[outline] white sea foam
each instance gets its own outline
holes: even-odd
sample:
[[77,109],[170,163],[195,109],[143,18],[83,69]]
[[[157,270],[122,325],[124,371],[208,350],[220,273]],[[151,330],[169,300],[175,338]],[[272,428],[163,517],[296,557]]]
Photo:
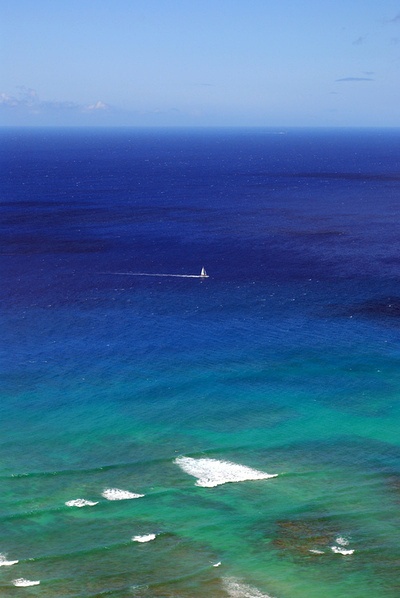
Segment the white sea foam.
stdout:
[[123,500],[134,499],[139,498],[144,496],[143,494],[139,494],[128,491],[115,488],[109,488],[102,491],[102,496],[108,500],[112,501]]
[[334,553],[338,554],[347,555],[351,555],[355,552],[354,551],[353,549],[345,549],[339,546],[332,546],[331,549]]
[[4,554],[0,554],[0,566],[10,566],[18,563],[19,562],[18,560],[8,561],[6,555]]
[[29,580],[23,578],[19,578],[14,580],[11,582],[15,585],[13,586],[22,587],[35,586],[40,584],[40,582],[38,579],[37,581]]
[[76,499],[65,502],[65,505],[69,507],[79,507],[90,506],[94,506],[98,504],[98,501],[96,502],[84,499]]
[[273,598],[266,594],[261,593],[258,589],[251,586],[243,583],[234,578],[223,578],[223,585],[224,589],[228,594],[232,598]]
[[335,540],[336,544],[338,544],[338,546],[332,546],[331,549],[334,553],[338,554],[347,555],[351,555],[354,553],[354,549],[343,548],[349,546],[349,540],[346,538],[342,536],[338,536]]
[[310,549],[309,552],[313,554],[317,554],[319,555],[324,554],[324,551],[314,549]]
[[349,540],[344,537],[340,536],[336,538],[335,542],[340,545],[343,546],[348,546],[349,544]]
[[222,461],[208,458],[204,458],[196,459],[188,457],[179,457],[174,462],[185,472],[197,478],[196,485],[204,487],[213,487],[230,482],[238,482],[250,480],[259,480],[277,477],[277,474],[270,474],[245,466],[226,461]]
[[151,541],[155,539],[156,538],[156,534],[152,533],[152,534],[143,535],[139,535],[132,537],[132,541],[137,541],[135,542],[143,543]]

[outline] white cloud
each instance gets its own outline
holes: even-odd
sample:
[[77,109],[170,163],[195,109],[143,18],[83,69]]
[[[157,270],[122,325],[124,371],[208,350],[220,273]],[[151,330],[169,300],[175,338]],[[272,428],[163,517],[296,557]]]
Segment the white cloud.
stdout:
[[5,106],[11,107],[15,107],[18,106],[18,101],[16,98],[5,93],[0,93],[0,105]]
[[336,79],[336,82],[353,82],[367,81],[371,81],[375,80],[369,77],[346,77],[342,78]]
[[19,86],[17,95],[11,95],[7,93],[0,93],[0,107],[6,108],[15,109],[28,114],[42,114],[60,112],[58,113],[66,112],[73,113],[94,112],[108,110],[110,106],[99,100],[93,104],[85,105],[70,101],[44,100],[40,99],[36,90],[23,86]]
[[89,111],[96,111],[107,110],[111,107],[109,105],[101,101],[97,101],[95,104],[91,104],[86,106],[85,109]]

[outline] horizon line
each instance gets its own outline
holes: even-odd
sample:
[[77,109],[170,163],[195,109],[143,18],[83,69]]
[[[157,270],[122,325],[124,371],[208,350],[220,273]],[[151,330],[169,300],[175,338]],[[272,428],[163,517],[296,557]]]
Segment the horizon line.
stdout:
[[99,124],[22,124],[4,125],[0,124],[0,129],[129,129],[152,130],[184,130],[193,129],[197,130],[222,129],[258,129],[279,131],[283,133],[287,130],[298,129],[400,129],[400,125],[339,125],[335,124],[325,125],[125,125],[111,124],[109,125]]

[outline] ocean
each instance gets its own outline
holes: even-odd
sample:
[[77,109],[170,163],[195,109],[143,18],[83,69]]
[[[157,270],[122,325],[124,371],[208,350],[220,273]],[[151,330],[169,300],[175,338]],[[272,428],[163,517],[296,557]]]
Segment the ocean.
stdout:
[[[248,129],[172,130],[110,129],[2,129],[1,138],[2,353],[0,419],[0,592],[2,597],[84,598],[101,596],[149,598],[354,598],[399,596],[400,462],[400,278],[400,130]],[[205,266],[208,278],[196,278]]]

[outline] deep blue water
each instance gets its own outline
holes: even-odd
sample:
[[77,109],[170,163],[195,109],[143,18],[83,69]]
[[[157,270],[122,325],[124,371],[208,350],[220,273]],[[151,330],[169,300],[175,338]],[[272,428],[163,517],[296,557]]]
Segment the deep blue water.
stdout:
[[[193,598],[211,596],[296,598],[398,596],[400,469],[399,424],[400,237],[398,230],[400,191],[400,130],[8,130],[1,131],[2,358],[1,434],[0,581],[2,596],[120,596]],[[219,484],[230,476],[228,461],[279,477]],[[111,501],[101,494],[111,487],[145,496]],[[201,463],[211,477],[219,474],[217,486],[195,485]],[[142,276],[136,274],[197,275],[205,265],[209,279]],[[14,579],[37,580],[40,585],[17,589]],[[80,508],[64,504],[81,498],[96,504]],[[156,538],[140,543],[131,538],[151,535]]]

